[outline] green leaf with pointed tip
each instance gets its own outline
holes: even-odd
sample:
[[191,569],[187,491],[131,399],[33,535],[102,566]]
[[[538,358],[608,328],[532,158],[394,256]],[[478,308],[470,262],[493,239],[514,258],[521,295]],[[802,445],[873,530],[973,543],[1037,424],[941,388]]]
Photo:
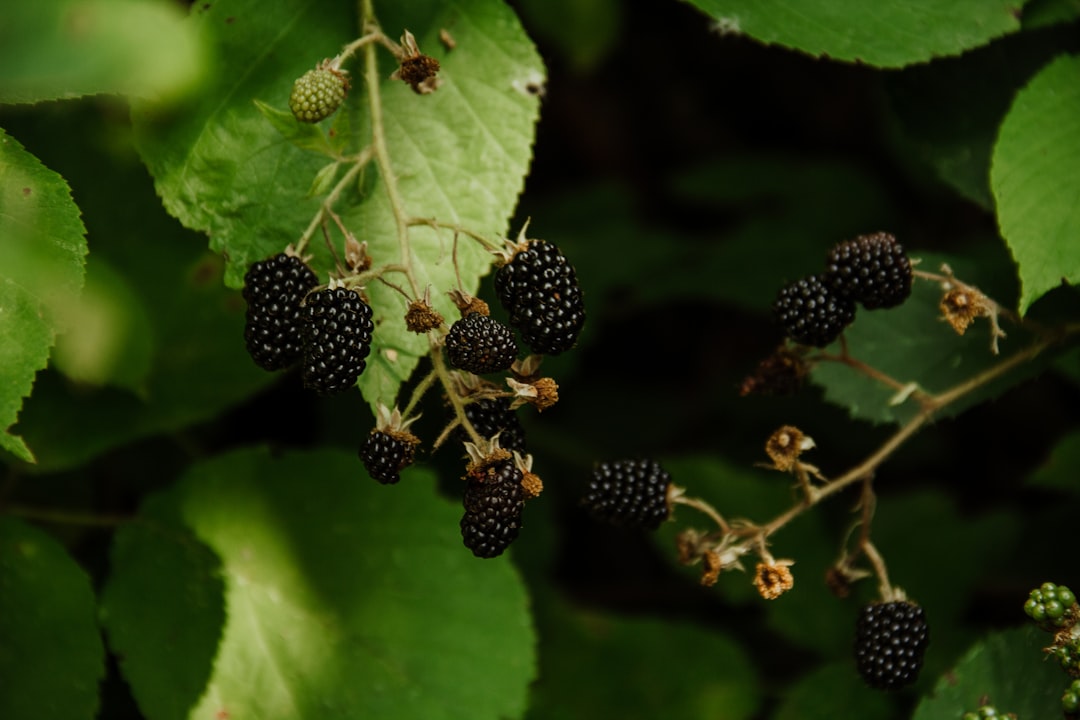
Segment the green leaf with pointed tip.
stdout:
[[954,0],[944,3],[937,0],[888,0],[869,4],[853,0],[807,0],[797,3],[780,0],[687,0],[712,17],[718,31],[724,33],[742,33],[768,44],[778,44],[816,56],[882,67],[900,67],[950,55],[956,55],[1020,28],[1020,10],[1025,0]]
[[0,717],[13,720],[89,720],[96,717],[98,705],[98,684],[104,675],[104,651],[97,625],[95,600],[89,579],[58,542],[50,536],[13,518],[0,517],[0,689]]
[[1067,678],[1056,663],[1046,661],[1042,648],[1049,644],[1050,636],[1029,626],[993,634],[972,648],[956,666],[940,678],[933,693],[923,698],[913,716],[913,720],[953,720],[986,704],[993,705],[1001,716],[1011,713],[1018,718],[1056,718],[1062,715],[1060,700]]
[[[243,450],[197,465],[175,486],[146,508],[155,517],[175,515],[218,557],[224,586],[225,625],[205,690],[187,716],[200,719],[222,713],[265,719],[323,717],[349,718],[400,717],[498,719],[524,713],[527,688],[534,675],[534,639],[524,586],[507,557],[480,561],[461,545],[459,505],[438,497],[431,473],[406,470],[399,485],[383,486],[368,480],[354,454],[329,451],[287,454],[276,458],[264,450]],[[158,672],[156,688],[145,684],[170,648],[140,640],[140,656],[128,658],[126,671],[140,700],[151,692],[160,715],[143,706],[150,718],[173,717],[161,708],[169,680]],[[156,574],[157,554],[149,550],[132,556],[125,572]],[[110,630],[134,619],[116,614],[136,612],[133,601],[111,606]],[[211,583],[198,591],[212,598],[212,579],[204,572],[188,574],[192,582]],[[190,689],[174,688],[172,696],[191,698]],[[210,660],[205,654],[198,660],[204,673]]]
[[[283,137],[298,148],[333,157],[339,152],[340,148],[335,147],[327,136],[321,125],[301,122],[297,120],[290,111],[278,109],[256,99],[255,106],[259,111]],[[328,192],[329,187],[322,192]]]
[[[250,262],[272,255],[298,239],[314,218],[322,200],[307,194],[326,157],[294,148],[254,105],[256,99],[273,108],[286,108],[293,79],[349,41],[358,25],[353,1],[296,0],[271,6],[253,0],[221,0],[204,9],[197,7],[192,21],[211,37],[223,63],[216,79],[183,113],[156,119],[146,107],[135,109],[141,150],[167,208],[189,227],[209,232],[213,247],[229,256],[227,282],[236,288]],[[381,26],[392,36],[408,27],[424,52],[441,62],[441,87],[431,95],[417,95],[405,84],[389,77],[395,65],[385,50],[375,47],[386,144],[407,215],[461,224],[488,237],[505,232],[528,169],[539,101],[534,88],[544,83],[544,66],[511,10],[500,0],[466,0],[452,4],[427,0],[375,3]],[[356,183],[345,186],[335,210],[358,240],[365,241],[376,266],[410,262],[419,292],[430,285],[434,304],[447,318],[455,311],[445,292],[456,285],[455,259],[464,291],[474,292],[493,257],[476,243],[462,239],[454,253],[453,233],[419,226],[410,230],[410,254],[403,258],[387,189],[374,164],[365,167]],[[359,384],[368,402],[393,405],[398,388],[428,349],[428,339],[408,332],[404,326],[405,298],[381,282],[367,286],[376,321],[373,350]],[[362,53],[345,64],[354,81],[345,105],[329,123],[352,154],[370,145],[372,127]],[[335,265],[319,231],[308,250],[314,254],[313,267],[324,280]],[[438,40],[442,29],[450,29],[456,46],[450,51]],[[331,222],[329,230],[341,256],[341,235]],[[386,278],[397,285],[409,285],[398,273]]]
[[28,103],[102,93],[115,93],[172,100],[194,89],[208,66],[206,50],[193,28],[183,23],[183,14],[175,4],[159,0],[51,0],[47,2],[6,3],[0,23],[5,33],[0,45],[0,67],[6,68],[0,79],[0,103]]
[[86,245],[84,228],[65,180],[43,165],[13,138],[0,129],[0,244],[0,408],[0,446],[24,460],[33,461],[32,453],[22,440],[8,432],[33,385],[35,373],[46,365],[49,351],[66,320],[65,310],[76,305],[83,282]]
[[1020,312],[1026,313],[1031,304],[1047,292],[1065,283],[1080,283],[1080,206],[1075,200],[1080,194],[1080,175],[1075,171],[1080,165],[1080,56],[1063,56],[1047,65],[1016,97],[1002,125],[994,151],[991,172],[991,185],[996,202],[1000,229],[1018,265],[1021,282]]

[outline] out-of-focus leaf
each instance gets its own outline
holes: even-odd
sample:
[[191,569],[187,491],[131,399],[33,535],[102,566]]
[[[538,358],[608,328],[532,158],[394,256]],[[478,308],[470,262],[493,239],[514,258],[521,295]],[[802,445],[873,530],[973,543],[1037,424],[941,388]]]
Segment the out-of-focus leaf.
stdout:
[[1016,97],[1002,125],[994,151],[991,179],[1001,231],[1018,265],[1021,282],[1020,310],[1025,313],[1033,302],[1059,285],[1080,283],[1080,205],[1075,201],[1080,194],[1080,175],[1075,171],[1080,164],[1080,57],[1064,56],[1046,65]]
[[622,9],[618,0],[525,0],[517,3],[528,29],[541,45],[550,44],[565,60],[570,67],[579,72],[587,72],[601,62],[619,39],[621,30]]
[[[152,502],[152,517],[175,515],[218,557],[224,586],[225,624],[204,692],[182,717],[249,716],[267,719],[330,716],[340,718],[400,717],[497,719],[524,713],[527,688],[535,673],[534,639],[524,587],[507,558],[480,561],[462,546],[459,529],[460,507],[437,496],[431,474],[407,470],[398,486],[383,486],[368,480],[354,454],[333,452],[293,453],[275,459],[264,451],[247,449],[193,466],[177,486]],[[170,676],[157,672],[170,648],[139,639],[140,657],[128,657],[125,671],[148,718],[176,717],[164,701],[171,697],[193,700],[190,681],[206,671],[210,660],[200,648],[199,665],[170,687]],[[179,581],[198,597],[213,603],[215,580],[207,571],[212,565],[198,552],[191,572]],[[136,628],[133,602],[110,605],[110,628]],[[154,575],[155,552],[130,555],[126,572]]]
[[26,461],[33,461],[33,454],[22,439],[8,432],[33,385],[35,373],[44,367],[58,330],[62,330],[66,308],[76,303],[84,280],[84,258],[87,251],[84,228],[66,182],[61,176],[47,168],[9,135],[0,129],[0,244],[0,379],[0,447]]
[[1080,494],[1080,432],[1073,432],[1061,438],[1051,452],[1050,456],[1034,471],[1028,479],[1029,485],[1067,492],[1075,495]]
[[831,59],[883,67],[897,67],[928,61],[937,57],[956,55],[1020,28],[1020,11],[1024,0],[954,0],[945,4],[934,0],[888,0],[870,5],[853,0],[809,0],[796,4],[778,0],[687,0],[712,18],[718,31],[724,33],[742,33],[768,44],[777,44]]
[[98,684],[104,675],[104,650],[96,621],[96,604],[89,579],[58,542],[48,535],[13,518],[0,517],[0,689],[0,716],[8,720],[90,720],[96,717],[98,706]]
[[194,28],[183,22],[185,16],[178,5],[161,0],[48,0],[44,2],[8,2],[0,13],[0,67],[6,69],[0,78],[0,103],[28,103],[102,93],[117,93],[170,101],[193,89],[208,67],[208,54]]
[[869,688],[857,674],[852,661],[826,665],[811,672],[785,691],[780,706],[773,716],[773,720],[835,720],[839,718],[858,718],[862,720],[885,720],[896,717],[896,711],[881,692]]
[[1069,22],[1080,17],[1080,0],[1033,0],[1025,6],[1022,21],[1025,29],[1031,29],[1051,25]]

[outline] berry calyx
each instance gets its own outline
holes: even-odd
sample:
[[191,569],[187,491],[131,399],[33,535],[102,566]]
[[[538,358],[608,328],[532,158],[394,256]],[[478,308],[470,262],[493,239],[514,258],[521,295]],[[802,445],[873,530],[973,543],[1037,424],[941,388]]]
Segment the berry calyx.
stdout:
[[839,243],[830,250],[827,259],[826,281],[834,291],[861,304],[867,309],[890,308],[900,305],[910,296],[913,278],[911,262],[901,244],[889,233],[879,232]]
[[863,607],[857,620],[854,652],[857,670],[868,685],[876,689],[891,690],[902,688],[915,682],[922,667],[925,650],[929,640],[929,632],[924,611],[919,605],[909,601],[893,601],[871,604]]
[[314,69],[308,71],[295,81],[289,99],[289,106],[296,120],[307,123],[316,123],[333,114],[343,104],[349,85],[347,77],[343,71],[332,68],[325,63]]
[[467,475],[467,484],[463,499],[465,512],[460,522],[460,528],[464,544],[477,558],[492,558],[501,555],[519,535],[525,499],[525,491],[522,485],[523,474],[511,457],[489,464]]
[[283,369],[298,363],[303,353],[303,344],[301,318],[301,302],[309,290],[319,284],[316,275],[298,256],[280,253],[267,259],[253,263],[245,275],[242,294],[247,304],[244,334],[246,349],[258,366],[270,371]]
[[544,240],[524,239],[524,228],[518,241],[510,244],[511,253],[505,263],[495,273],[494,282],[496,293],[503,307],[509,314],[509,324],[521,333],[524,342],[533,353],[555,355],[564,352],[574,346],[585,322],[585,311],[583,297],[574,268],[556,246]]
[[366,366],[365,359],[370,351],[373,330],[372,311],[355,290],[337,286],[309,294],[303,306],[302,313],[305,346],[303,355],[302,378],[304,386],[323,395],[341,392],[353,386]]
[[781,289],[773,305],[773,311],[777,321],[783,328],[786,336],[798,343],[823,348],[836,340],[846,327],[854,321],[856,308],[852,300],[837,293],[817,275],[812,275],[794,282]]
[[595,467],[581,503],[593,518],[613,525],[650,530],[656,530],[670,515],[668,492],[673,483],[669,474],[656,460],[642,459],[625,459],[598,463]]
[[509,328],[491,317],[473,311],[453,323],[444,341],[448,360],[453,367],[477,374],[493,373],[508,369],[516,361],[518,349],[513,333]]

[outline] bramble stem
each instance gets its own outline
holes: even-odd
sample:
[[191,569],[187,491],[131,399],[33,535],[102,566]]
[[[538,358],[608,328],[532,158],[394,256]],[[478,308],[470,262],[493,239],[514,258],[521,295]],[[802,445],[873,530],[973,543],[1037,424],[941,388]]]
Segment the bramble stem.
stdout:
[[498,249],[499,245],[493,243],[482,235],[458,224],[441,221],[431,218],[412,218],[407,221],[409,226],[418,226],[425,225],[434,228],[448,229],[467,236],[478,242],[487,250],[492,251]]
[[322,201],[319,208],[297,243],[295,249],[298,255],[302,255],[312,237],[327,217],[333,213],[333,207],[342,193],[356,178],[360,172],[372,158],[372,149],[368,146],[357,155],[355,160],[346,172]]

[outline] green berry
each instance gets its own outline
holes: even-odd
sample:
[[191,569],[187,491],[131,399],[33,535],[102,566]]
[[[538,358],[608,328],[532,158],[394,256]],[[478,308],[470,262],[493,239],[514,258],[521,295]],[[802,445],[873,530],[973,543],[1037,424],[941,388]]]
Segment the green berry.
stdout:
[[334,113],[343,103],[348,87],[346,76],[342,72],[325,67],[319,67],[307,72],[295,81],[289,100],[289,108],[298,121],[309,123],[317,123]]
[[1039,589],[1045,595],[1043,596],[1048,596],[1056,594],[1057,587],[1056,584],[1050,582],[1046,582],[1041,585]]
[[1063,710],[1068,713],[1073,713],[1080,709],[1080,692],[1076,691],[1071,688],[1062,695],[1061,702]]
[[1076,601],[1075,594],[1068,588],[1064,586],[1058,587],[1057,596],[1057,600],[1067,608],[1072,606]]

